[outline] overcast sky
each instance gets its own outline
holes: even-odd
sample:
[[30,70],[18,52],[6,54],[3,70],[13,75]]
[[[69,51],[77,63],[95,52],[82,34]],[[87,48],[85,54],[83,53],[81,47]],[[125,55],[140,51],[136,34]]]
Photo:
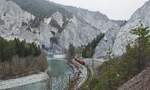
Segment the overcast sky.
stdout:
[[87,9],[94,11],[99,11],[104,14],[108,16],[111,19],[117,19],[115,20],[122,19],[126,19],[126,20],[130,18],[130,17],[136,10],[137,9],[143,5],[146,1],[149,1],[147,0],[49,0],[51,1],[62,4],[67,5],[74,6]]

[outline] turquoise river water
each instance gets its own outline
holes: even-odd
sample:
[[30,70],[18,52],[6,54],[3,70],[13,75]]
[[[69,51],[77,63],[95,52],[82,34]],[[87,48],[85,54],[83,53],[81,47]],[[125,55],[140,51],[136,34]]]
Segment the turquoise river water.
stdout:
[[9,89],[6,90],[64,90],[67,85],[69,84],[69,80],[72,73],[72,69],[71,68],[64,59],[59,59],[49,58],[48,56],[48,60],[49,68],[48,66],[49,75],[50,79],[48,80],[43,81],[27,85],[13,88]]

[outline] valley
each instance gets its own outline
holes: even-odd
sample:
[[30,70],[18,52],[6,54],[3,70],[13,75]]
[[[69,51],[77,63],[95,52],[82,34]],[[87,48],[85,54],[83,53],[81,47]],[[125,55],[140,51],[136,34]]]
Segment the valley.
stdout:
[[[150,57],[149,52],[150,54],[150,37],[149,33],[150,29],[150,1],[146,1],[144,5],[135,11],[129,20],[113,20],[109,18],[104,14],[98,11],[88,11],[90,10],[75,7],[58,4],[51,1],[45,0],[0,0],[0,90],[126,90],[127,87],[130,90],[150,90],[149,85],[147,85],[148,82],[146,78],[140,83],[139,88],[135,78],[144,76],[148,77],[150,61],[149,62]],[[129,88],[134,87],[134,83],[136,88]]]

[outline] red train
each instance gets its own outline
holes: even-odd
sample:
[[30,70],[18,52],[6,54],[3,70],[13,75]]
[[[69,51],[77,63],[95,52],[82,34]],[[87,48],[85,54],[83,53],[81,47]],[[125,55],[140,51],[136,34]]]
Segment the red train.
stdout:
[[75,61],[76,61],[81,64],[84,65],[85,65],[85,62],[76,58],[75,57]]

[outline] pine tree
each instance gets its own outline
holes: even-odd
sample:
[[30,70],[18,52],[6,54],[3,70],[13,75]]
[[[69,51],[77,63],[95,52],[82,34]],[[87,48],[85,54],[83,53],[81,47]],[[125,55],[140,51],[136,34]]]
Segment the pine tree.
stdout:
[[141,25],[131,31],[131,33],[136,35],[139,37],[135,40],[137,41],[137,45],[134,47],[137,47],[138,52],[137,50],[138,54],[138,64],[139,70],[142,70],[145,65],[145,62],[146,58],[145,57],[147,53],[145,52],[148,50],[149,50],[150,41],[149,43],[150,39],[150,37],[149,32],[150,32],[148,27],[146,27],[142,24],[139,24]]
[[83,48],[82,53],[82,57],[86,58],[90,58],[93,57],[93,56],[95,52],[96,47],[100,41],[104,36],[104,34],[100,33],[96,38],[91,41],[93,42],[91,42],[86,46]]
[[41,54],[41,52],[40,47],[35,44],[36,43],[26,43],[26,42],[25,40],[21,41],[20,40],[16,38],[13,40],[8,41],[4,39],[1,37],[0,38],[0,61],[4,62],[5,61],[10,61],[14,55],[15,57],[16,55],[20,57],[35,56],[35,57]]
[[68,59],[72,59],[75,55],[75,48],[72,43],[71,45],[70,43],[68,51],[68,56],[67,54]]

